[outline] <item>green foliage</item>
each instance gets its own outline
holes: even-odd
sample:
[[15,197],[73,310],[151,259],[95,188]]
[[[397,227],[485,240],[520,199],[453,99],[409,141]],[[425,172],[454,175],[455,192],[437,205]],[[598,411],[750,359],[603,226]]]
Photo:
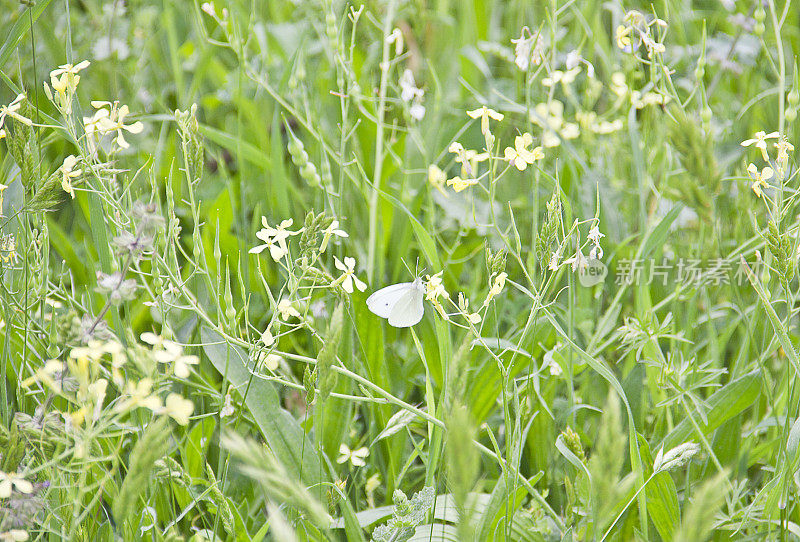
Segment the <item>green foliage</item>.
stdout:
[[[706,3],[689,10],[671,4],[488,0],[223,2],[0,1],[0,451],[0,540],[368,540],[667,540],[790,539],[800,526],[797,318],[798,170],[795,149],[800,76],[792,58],[800,48],[794,2]],[[413,280],[420,274],[424,315],[412,328],[396,328],[367,307],[367,297],[380,288]],[[418,299],[408,297],[397,313],[416,312]]]
[[113,509],[115,521],[122,525],[138,510],[136,501],[143,497],[149,487],[156,461],[163,457],[167,451],[171,434],[168,428],[168,421],[164,418],[159,418],[147,426],[141,438],[136,444],[130,454],[127,471],[122,484],[114,501]]
[[384,525],[378,526],[373,533],[372,542],[405,542],[410,539],[414,533],[414,529],[424,521],[428,512],[434,503],[435,493],[432,487],[425,487],[410,499],[400,490],[396,490],[393,495],[394,508],[391,519]]

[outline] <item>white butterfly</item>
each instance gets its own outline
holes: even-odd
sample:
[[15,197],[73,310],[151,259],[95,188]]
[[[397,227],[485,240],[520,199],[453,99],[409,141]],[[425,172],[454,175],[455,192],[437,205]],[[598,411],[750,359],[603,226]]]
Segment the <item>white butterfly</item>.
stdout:
[[425,289],[421,278],[417,278],[412,282],[399,283],[385,287],[372,294],[367,300],[367,305],[370,311],[382,318],[387,318],[390,325],[401,328],[413,326],[422,319],[424,312],[423,300]]

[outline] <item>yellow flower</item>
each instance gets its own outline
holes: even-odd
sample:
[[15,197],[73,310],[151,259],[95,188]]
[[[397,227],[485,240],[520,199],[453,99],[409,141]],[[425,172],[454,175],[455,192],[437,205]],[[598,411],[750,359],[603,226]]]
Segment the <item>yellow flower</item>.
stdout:
[[135,382],[127,382],[123,396],[125,400],[118,402],[114,410],[117,412],[125,412],[139,407],[143,407],[155,412],[159,411],[162,405],[161,400],[157,395],[151,393],[152,391],[153,381],[149,378],[143,378]]
[[504,288],[507,277],[507,273],[502,272],[496,276],[492,285],[483,304],[484,307],[488,306],[492,299],[501,293]]
[[161,348],[154,349],[153,358],[158,362],[166,364],[171,364],[175,375],[180,378],[188,378],[191,374],[191,366],[198,365],[200,360],[197,356],[184,354],[183,346],[173,341],[164,339],[161,344]]
[[61,76],[59,75],[76,75],[80,71],[86,68],[90,65],[90,61],[84,60],[75,65],[69,64],[65,64],[60,66],[56,69],[50,72],[50,78]]
[[459,142],[452,142],[448,148],[448,152],[456,154],[455,162],[462,164],[461,175],[467,177],[476,177],[475,171],[478,163],[485,161],[490,157],[488,152],[480,152],[473,150],[467,150]]
[[580,71],[580,67],[575,67],[565,72],[560,70],[556,70],[551,73],[550,76],[542,80],[542,85],[549,87],[555,86],[559,83],[566,86],[574,82],[575,78]]
[[467,112],[468,116],[474,119],[481,118],[481,131],[484,136],[490,133],[489,126],[489,118],[493,119],[497,121],[503,121],[504,115],[492,109],[485,106],[480,107],[480,108]]
[[[50,79],[51,85],[56,93],[55,101],[57,106],[61,109],[64,115],[69,116],[72,112],[72,101],[80,79],[78,72],[84,69],[90,65],[89,61],[85,60],[75,65],[69,64],[65,64],[50,72]],[[49,98],[52,99],[52,95],[45,84],[45,91]]]
[[619,97],[624,96],[629,91],[628,87],[626,83],[626,78],[624,73],[620,72],[614,72],[611,77],[611,83],[610,87],[613,93]]
[[79,177],[82,173],[82,169],[73,169],[78,160],[74,155],[70,155],[65,158],[60,169],[62,176],[61,185],[64,191],[70,195],[74,200],[75,194],[72,184],[72,179]]
[[447,178],[445,173],[436,165],[433,164],[428,167],[428,182],[436,188],[443,195],[447,196],[447,194],[442,187],[445,185]]
[[262,334],[260,338],[264,345],[268,347],[273,345],[275,343],[275,339],[269,327],[268,326]]
[[1,183],[0,184],[0,216],[2,216],[3,204],[3,193],[8,187],[9,186]]
[[476,312],[472,313],[469,310],[469,299],[464,296],[463,293],[459,292],[458,305],[459,309],[464,316],[469,322],[473,324],[477,324],[481,322],[482,318],[480,314]]
[[126,131],[132,134],[137,134],[143,131],[143,125],[139,120],[129,125],[124,125],[124,119],[129,113],[129,109],[127,105],[123,105],[116,109],[113,105],[111,111],[108,116],[102,117],[99,122],[103,132],[117,132],[116,143],[122,148],[128,148],[129,146],[122,133]]
[[574,139],[580,135],[580,129],[578,124],[564,121],[563,115],[564,107],[560,101],[556,100],[546,103],[541,103],[536,105],[530,115],[530,120],[543,128],[542,143],[545,148],[555,147],[560,145],[561,139]]
[[22,107],[22,102],[25,98],[25,94],[18,94],[16,98],[11,103],[7,105],[0,106],[0,140],[7,135],[4,129],[5,119],[9,117],[13,118],[22,123],[28,126],[32,126],[32,121],[23,116],[17,112]]
[[283,220],[278,226],[274,227],[269,225],[266,218],[262,216],[262,224],[263,228],[256,233],[256,237],[265,243],[248,250],[252,254],[260,254],[264,249],[269,248],[271,256],[276,263],[289,253],[286,240],[291,236],[301,233],[303,229],[296,231],[287,230],[293,223],[292,219]]
[[170,393],[167,397],[164,407],[161,412],[171,417],[180,425],[186,426],[189,421],[189,417],[192,413],[194,409],[194,405],[192,401],[183,397],[177,393]]
[[630,35],[632,31],[631,27],[623,25],[619,25],[616,29],[615,34],[616,43],[619,48],[626,52],[632,52],[632,44],[631,40]]
[[444,271],[441,271],[433,275],[426,275],[426,299],[431,300],[436,299],[440,297],[449,298],[449,295],[443,285],[442,276]]
[[443,270],[433,275],[426,275],[426,299],[430,301],[443,319],[447,320],[450,318],[439,300],[440,297],[445,299],[449,299],[449,294],[445,289],[442,282]]
[[541,146],[537,147],[532,150],[528,150],[528,146],[532,143],[533,139],[530,133],[526,132],[524,134],[515,137],[515,147],[506,147],[504,152],[506,161],[507,160],[519,170],[522,171],[526,169],[528,164],[532,164],[536,161],[545,157]]
[[279,368],[280,362],[284,359],[279,355],[272,353],[270,353],[263,357],[263,362],[265,367],[269,370],[274,372]]
[[460,192],[471,186],[475,185],[479,182],[475,179],[463,179],[459,176],[455,176],[447,181],[447,185],[452,187],[456,192]]
[[466,149],[456,157],[455,161],[462,164],[461,175],[467,177],[473,177],[478,176],[476,172],[478,163],[488,160],[489,156],[489,152],[480,152],[470,149]]
[[[794,146],[790,143],[786,137],[784,136],[777,141],[774,145],[777,150],[777,154],[776,161],[781,171],[785,171],[788,165],[788,161],[789,157],[788,153],[794,150]],[[0,196],[0,206],[2,206],[2,199]]]
[[775,139],[779,137],[779,133],[776,131],[768,134],[764,131],[759,131],[750,139],[741,142],[741,146],[746,147],[753,145],[761,151],[762,156],[765,161],[770,160],[766,150],[767,146],[766,139]]
[[763,168],[760,172],[755,164],[751,163],[748,167],[747,170],[750,176],[754,181],[751,188],[760,199],[763,194],[762,189],[771,187],[766,181],[772,178],[774,174],[774,172],[772,168],[768,166]]
[[652,59],[654,54],[663,54],[665,51],[665,47],[663,44],[652,39],[649,34],[642,34],[642,41],[647,48],[648,58]]

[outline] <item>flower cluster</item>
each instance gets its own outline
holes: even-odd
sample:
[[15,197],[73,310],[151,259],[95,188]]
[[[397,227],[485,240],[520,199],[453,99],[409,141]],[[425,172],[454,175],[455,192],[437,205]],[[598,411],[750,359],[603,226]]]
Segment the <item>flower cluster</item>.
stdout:
[[530,119],[533,123],[543,128],[542,143],[545,148],[556,147],[560,145],[562,139],[568,140],[576,138],[580,135],[580,131],[579,126],[575,123],[565,121],[564,116],[564,107],[563,103],[557,100],[551,100],[550,102],[537,104],[531,112]]
[[80,78],[78,73],[90,65],[89,61],[84,60],[75,65],[69,64],[65,64],[50,72],[50,84],[54,93],[51,92],[50,88],[45,82],[44,89],[46,94],[50,100],[54,102],[65,118],[71,117],[72,113],[72,103]]
[[667,29],[667,23],[659,18],[647,18],[640,11],[632,10],[625,15],[622,24],[618,25],[615,32],[616,45],[626,53],[635,53],[643,43],[647,51],[648,58],[652,59],[655,55],[665,53],[663,42],[663,32],[657,37],[654,28]]
[[[200,362],[196,356],[186,355],[180,345],[151,333],[144,333],[141,341],[154,347],[150,349],[139,346],[125,348],[119,342],[91,340],[86,346],[72,348],[66,360],[50,359],[21,384],[28,389],[35,385],[49,389],[52,393],[66,400],[70,408],[62,413],[67,433],[72,434],[76,442],[75,455],[80,458],[87,451],[83,440],[96,433],[83,433],[83,429],[99,424],[124,424],[123,417],[140,408],[149,409],[153,414],[168,416],[181,425],[187,425],[194,408],[192,401],[184,398],[179,393],[169,392],[163,401],[158,389],[169,376],[155,370],[157,363],[164,363],[170,366],[174,375],[181,378],[189,378],[191,371],[190,367]],[[113,393],[113,401],[106,400]]]
[[125,119],[130,113],[127,105],[120,106],[118,102],[98,101],[92,101],[91,104],[96,110],[92,116],[83,118],[84,127],[89,148],[93,154],[97,147],[97,140],[106,134],[115,135],[113,141],[121,149],[129,149],[129,144],[124,137],[124,132],[135,134],[141,133],[144,127],[140,120],[130,124],[125,124]]
[[423,119],[426,111],[425,107],[422,103],[422,99],[424,95],[424,91],[417,87],[412,71],[406,68],[399,79],[399,85],[401,89],[401,100],[405,103],[410,105],[408,110],[411,117],[415,120],[419,121]]
[[[741,142],[741,146],[746,147],[752,146],[759,150],[762,158],[765,162],[770,163],[770,157],[768,151],[768,140],[776,139],[774,146],[777,152],[775,162],[780,178],[782,179],[788,167],[789,153],[795,149],[785,136],[781,137],[778,131],[767,133],[764,131],[759,131],[751,138]],[[747,167],[747,171],[752,181],[751,187],[756,196],[760,198],[764,197],[764,190],[772,187],[767,182],[775,176],[775,170],[769,164],[760,169],[755,163],[750,163]]]
[[528,27],[524,26],[521,31],[519,38],[511,39],[511,43],[515,45],[514,62],[518,68],[523,71],[527,71],[530,65],[539,65],[543,59],[543,48],[542,39],[539,33],[532,35]]
[[302,233],[302,230],[292,231],[288,229],[293,225],[293,220],[289,219],[283,220],[275,227],[270,226],[266,218],[262,216],[262,229],[256,233],[256,237],[265,243],[248,250],[252,254],[260,254],[264,249],[269,249],[270,255],[276,263],[281,260],[290,253],[287,243],[288,238]]
[[433,306],[443,319],[448,320],[449,316],[442,305],[440,299],[449,299],[449,295],[442,282],[443,270],[433,275],[427,275],[425,284],[426,288],[425,298],[432,303]]

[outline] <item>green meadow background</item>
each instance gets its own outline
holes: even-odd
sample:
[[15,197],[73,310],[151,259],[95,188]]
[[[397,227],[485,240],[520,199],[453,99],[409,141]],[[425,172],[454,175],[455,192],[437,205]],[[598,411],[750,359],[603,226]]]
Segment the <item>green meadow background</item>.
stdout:
[[[181,0],[0,0],[0,212],[0,540],[650,540],[792,540],[800,537],[797,312],[798,207],[796,163],[800,11],[790,1],[718,1],[304,0],[199,3]],[[412,328],[394,328],[367,309],[370,293],[418,275],[427,281],[424,318]],[[599,284],[584,284],[587,263],[608,271]],[[507,146],[518,156],[541,146],[542,158],[508,162]],[[482,132],[481,106],[500,112]]]

